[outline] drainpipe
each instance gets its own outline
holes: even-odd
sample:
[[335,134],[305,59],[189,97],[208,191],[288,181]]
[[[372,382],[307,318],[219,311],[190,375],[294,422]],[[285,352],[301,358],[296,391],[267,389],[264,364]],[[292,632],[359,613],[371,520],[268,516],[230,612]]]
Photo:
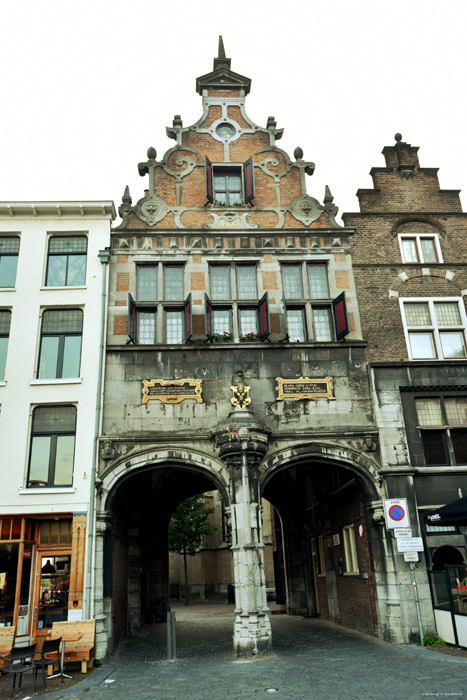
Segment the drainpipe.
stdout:
[[96,409],[95,427],[91,474],[88,531],[87,564],[86,569],[87,575],[86,579],[85,612],[85,619],[90,619],[91,615],[92,572],[94,553],[95,523],[95,488],[98,450],[98,441],[100,429],[102,402],[102,390],[105,346],[107,291],[107,266],[110,260],[110,250],[107,248],[98,252],[99,259],[103,266],[101,304],[101,321],[99,355],[98,380],[97,386]]

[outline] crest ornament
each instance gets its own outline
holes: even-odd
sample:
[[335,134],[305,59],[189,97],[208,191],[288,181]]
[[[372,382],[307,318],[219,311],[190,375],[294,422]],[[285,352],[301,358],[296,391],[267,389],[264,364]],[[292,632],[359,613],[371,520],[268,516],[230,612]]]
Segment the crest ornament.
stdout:
[[240,409],[244,409],[251,403],[251,399],[249,395],[250,386],[242,384],[237,385],[232,385],[231,388],[233,395],[231,398],[231,402],[233,406]]
[[135,208],[135,212],[139,219],[151,226],[160,221],[165,217],[169,209],[169,208],[165,201],[158,196],[149,194],[138,202]]
[[290,205],[290,212],[295,218],[303,223],[307,226],[318,219],[321,215],[324,209],[324,207],[314,198],[308,195],[302,195],[295,198]]

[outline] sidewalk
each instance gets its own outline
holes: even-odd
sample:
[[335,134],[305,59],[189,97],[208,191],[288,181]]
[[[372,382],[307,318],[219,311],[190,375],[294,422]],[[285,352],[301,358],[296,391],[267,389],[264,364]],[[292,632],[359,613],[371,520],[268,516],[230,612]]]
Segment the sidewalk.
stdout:
[[[319,620],[279,615],[272,615],[274,654],[256,659],[233,659],[232,654],[232,605],[194,605],[187,608],[176,606],[177,628],[177,661],[166,662],[166,624],[147,625],[140,637],[125,640],[107,666],[96,670],[83,682],[47,695],[51,700],[128,700],[195,700],[250,699],[273,694],[279,699],[348,700],[420,700],[427,697],[467,698],[467,660],[437,654],[427,649],[394,646],[363,634]],[[15,696],[23,699],[27,693]],[[267,692],[274,687],[278,692]]]

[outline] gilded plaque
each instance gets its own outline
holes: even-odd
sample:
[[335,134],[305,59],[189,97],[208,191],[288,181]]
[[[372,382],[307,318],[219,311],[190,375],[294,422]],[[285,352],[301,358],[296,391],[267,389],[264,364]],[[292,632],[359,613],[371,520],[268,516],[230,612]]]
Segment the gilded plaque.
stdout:
[[203,403],[202,394],[202,379],[193,379],[171,380],[156,379],[152,380],[143,380],[142,397],[142,404],[146,403],[150,400],[159,400],[166,404],[174,404],[179,403],[186,399],[194,399],[199,403]]
[[306,399],[310,400],[314,400],[318,398],[326,398],[330,400],[335,400],[333,393],[333,386],[332,377],[329,376],[323,379],[311,379],[306,377],[298,379],[284,379],[280,377],[276,378],[277,383],[276,390],[278,393],[277,400],[289,399],[302,400]]

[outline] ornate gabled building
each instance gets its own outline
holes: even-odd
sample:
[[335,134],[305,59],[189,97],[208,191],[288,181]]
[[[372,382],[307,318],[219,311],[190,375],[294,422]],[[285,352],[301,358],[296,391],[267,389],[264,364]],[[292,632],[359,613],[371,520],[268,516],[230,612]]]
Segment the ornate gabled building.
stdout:
[[[327,187],[322,202],[307,192],[306,181],[315,168],[296,147],[293,159],[276,144],[283,133],[271,116],[263,128],[252,121],[244,108],[251,80],[232,72],[221,41],[213,72],[196,79],[203,111],[197,123],[186,127],[178,114],[166,134],[176,142],[159,161],[153,147],[138,168],[149,183],[144,195],[134,206],[127,187],[119,210],[122,221],[112,232],[106,371],[100,460],[98,472],[95,613],[98,624],[98,656],[103,656],[128,632],[136,634],[145,621],[164,620],[169,604],[167,529],[171,512],[186,496],[218,489],[231,535],[232,575],[236,597],[232,626],[236,654],[267,653],[272,643],[264,573],[261,497],[274,505],[275,579],[279,599],[288,613],[318,615],[394,641],[408,640],[419,631],[414,607],[403,591],[396,572],[404,567],[384,526],[382,499],[386,495],[378,424],[374,415],[352,260],[353,224],[339,226],[332,194]],[[426,577],[421,580],[420,593],[430,629],[433,619]]]

